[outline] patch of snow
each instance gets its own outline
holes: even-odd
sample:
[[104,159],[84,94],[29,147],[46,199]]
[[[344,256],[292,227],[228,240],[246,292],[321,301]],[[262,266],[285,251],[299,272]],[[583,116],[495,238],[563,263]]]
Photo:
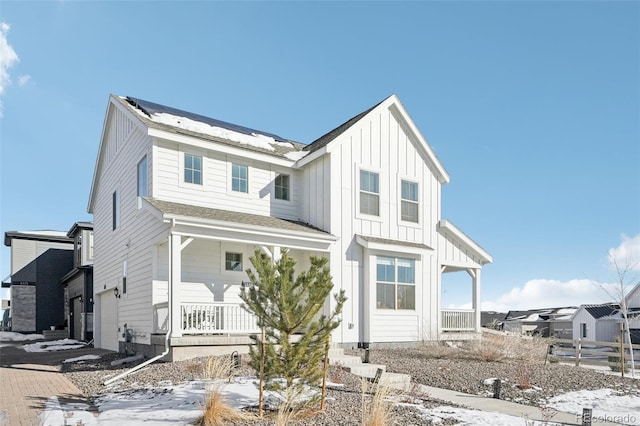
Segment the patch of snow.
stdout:
[[65,350],[83,348],[85,344],[76,340],[70,339],[61,339],[63,340],[53,341],[38,342],[21,346],[26,352],[45,352]]
[[640,395],[625,395],[611,389],[601,389],[597,390],[585,390],[566,393],[552,398],[547,401],[547,406],[555,409],[561,411],[582,415],[583,408],[592,408],[593,419],[601,422],[605,421],[614,422],[630,425],[640,425]]
[[56,396],[48,398],[45,407],[40,416],[41,420],[40,426],[48,426],[71,425],[80,424],[88,426],[96,425],[98,424],[92,413],[86,410],[90,407],[86,404],[80,404],[76,403],[72,404],[65,404],[64,409]]
[[68,363],[80,361],[91,360],[96,360],[101,358],[101,356],[99,355],[84,355],[79,357],[66,359],[62,362],[64,363]]
[[293,161],[297,161],[309,154],[309,151],[293,151],[284,154],[286,158],[287,158]]
[[41,334],[24,334],[13,332],[2,331],[0,334],[0,341],[4,342],[9,341],[25,341],[43,339],[45,337]]
[[67,237],[67,232],[63,231],[47,230],[34,230],[32,231],[15,231],[16,233],[21,234],[37,235],[46,236],[63,237]]
[[[474,410],[444,406],[432,408],[426,408],[422,406],[416,406],[409,404],[402,404],[407,406],[411,406],[417,409],[425,420],[430,421],[435,424],[443,423],[445,419],[455,419],[459,425],[482,426],[480,425],[495,426],[510,426],[523,424],[522,418],[495,412]],[[545,425],[557,425],[554,423],[546,423],[535,421],[527,421],[525,424],[538,426]]]

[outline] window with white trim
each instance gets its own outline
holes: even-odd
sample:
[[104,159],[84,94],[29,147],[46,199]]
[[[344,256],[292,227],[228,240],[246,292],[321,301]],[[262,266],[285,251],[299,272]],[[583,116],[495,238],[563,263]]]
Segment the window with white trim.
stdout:
[[381,309],[410,310],[415,310],[415,259],[398,258],[382,256],[377,256],[376,289],[376,308]]
[[248,168],[246,165],[232,164],[232,177],[231,181],[232,185],[232,191],[239,192],[248,193]]
[[288,175],[281,174],[275,177],[275,193],[274,195],[276,199],[290,201],[290,176]]
[[242,271],[242,254],[238,253],[226,252],[225,255],[225,270],[230,271]]
[[418,217],[419,209],[418,183],[405,180],[401,180],[401,220],[417,223],[419,221]]
[[145,197],[148,195],[147,174],[147,156],[145,155],[140,161],[137,166],[137,197]]
[[378,173],[362,170],[360,172],[360,213],[376,216],[380,216],[379,197],[379,177]]
[[184,182],[189,183],[195,184],[202,185],[202,157],[200,156],[184,153]]

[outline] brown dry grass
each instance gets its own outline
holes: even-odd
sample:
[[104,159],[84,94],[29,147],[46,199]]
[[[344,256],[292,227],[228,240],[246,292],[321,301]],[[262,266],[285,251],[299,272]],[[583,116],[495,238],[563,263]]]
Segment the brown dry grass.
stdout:
[[225,424],[230,421],[237,421],[248,420],[253,417],[243,413],[242,413],[227,405],[219,390],[220,389],[214,389],[207,395],[202,416],[196,423],[197,425],[204,426],[220,426]]
[[390,387],[379,383],[375,384],[369,383],[366,379],[362,379],[362,395],[361,399],[362,423],[363,426],[384,426],[391,424],[393,403],[388,398],[392,392]]
[[233,377],[234,373],[234,364],[230,357],[222,356],[216,357],[209,357],[206,363],[202,367],[203,378],[208,380],[223,379],[227,380]]

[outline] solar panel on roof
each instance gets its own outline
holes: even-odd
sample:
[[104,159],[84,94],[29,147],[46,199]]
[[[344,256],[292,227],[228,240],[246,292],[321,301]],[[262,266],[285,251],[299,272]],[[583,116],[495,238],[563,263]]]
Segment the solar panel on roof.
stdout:
[[211,126],[218,127],[248,135],[258,134],[270,137],[279,142],[290,142],[290,141],[277,135],[226,122],[212,118],[174,108],[151,102],[131,97],[126,97],[128,102],[135,107],[141,110],[150,116],[155,113],[164,113],[187,118],[196,121],[205,123]]

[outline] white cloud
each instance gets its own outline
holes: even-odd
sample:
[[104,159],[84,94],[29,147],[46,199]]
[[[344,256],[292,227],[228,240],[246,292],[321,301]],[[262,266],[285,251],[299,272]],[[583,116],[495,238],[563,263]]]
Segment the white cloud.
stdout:
[[[611,302],[615,301],[620,293],[620,283],[605,283],[588,279],[574,279],[567,281],[562,281],[550,279],[534,279],[528,281],[521,287],[515,287],[495,300],[485,301],[481,303],[482,310],[487,310],[505,312],[509,310],[521,310],[541,308],[569,306],[578,306],[582,304],[594,304]],[[640,272],[640,233],[633,237],[622,234],[620,245],[608,250],[610,268],[616,270],[612,260],[613,258],[621,268],[629,267],[629,272]],[[625,278],[625,293],[636,282],[630,275]],[[457,308],[471,308],[471,304],[466,304]],[[613,281],[617,278],[612,276]]]
[[[11,81],[8,70],[19,60],[18,56],[14,50],[9,44],[6,36],[11,26],[3,22],[0,25],[0,96],[3,96],[5,88],[11,84]],[[0,117],[2,113],[2,102],[0,98]]]
[[608,259],[611,267],[614,271],[616,269],[615,264],[622,269],[627,268],[631,271],[640,271],[640,233],[633,237],[629,237],[625,234],[621,235],[622,243],[617,247],[609,249],[608,254]]
[[602,283],[587,279],[576,279],[565,281],[546,279],[534,279],[528,281],[521,287],[515,287],[494,301],[482,301],[482,310],[488,310],[504,312],[511,310],[520,310],[568,306],[578,306],[582,304],[594,304],[612,301],[603,288],[612,291],[616,284]]
[[24,75],[19,77],[19,86],[22,87],[26,85],[31,79],[31,76],[29,75]]

